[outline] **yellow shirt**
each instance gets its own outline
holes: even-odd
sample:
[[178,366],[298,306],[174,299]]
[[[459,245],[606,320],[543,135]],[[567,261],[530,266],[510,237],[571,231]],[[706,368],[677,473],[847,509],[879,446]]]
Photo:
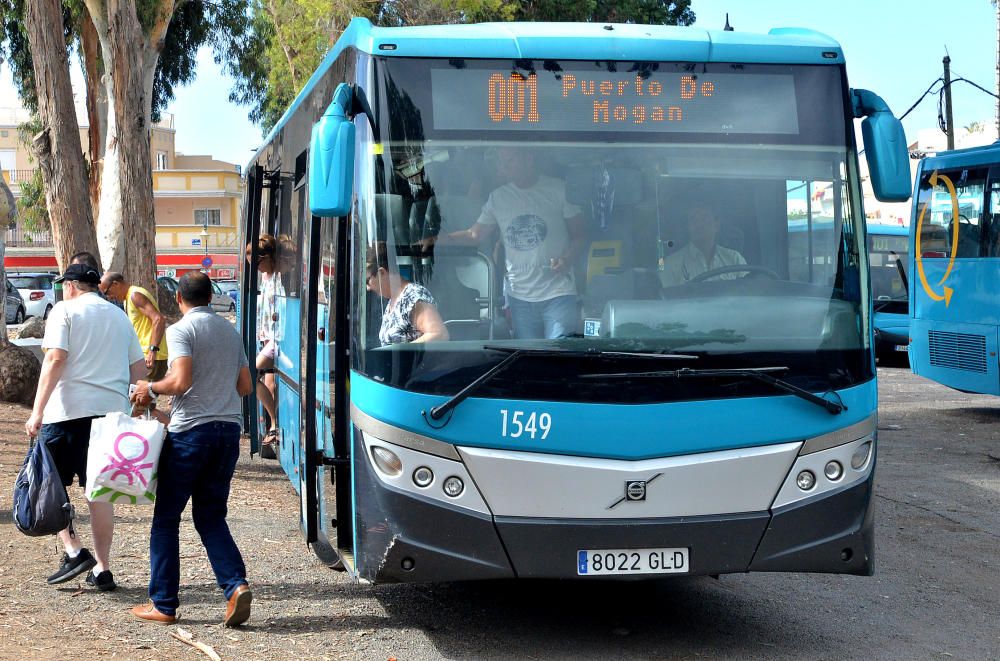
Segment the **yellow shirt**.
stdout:
[[[138,286],[130,286],[127,292],[124,307],[128,317],[139,339],[144,354],[148,352],[148,347],[153,344],[152,339],[153,326],[152,320],[139,309],[133,305],[131,301],[133,294],[137,292],[146,297],[159,312],[159,307],[155,296],[151,295],[148,290]],[[156,360],[167,360],[168,356],[165,333],[158,344],[159,350],[156,356]]]

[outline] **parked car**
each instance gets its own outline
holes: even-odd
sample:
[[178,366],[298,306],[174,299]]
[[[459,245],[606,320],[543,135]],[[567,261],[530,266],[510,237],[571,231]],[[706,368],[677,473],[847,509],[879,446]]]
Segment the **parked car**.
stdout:
[[46,273],[19,273],[15,274],[8,274],[8,280],[19,292],[23,301],[26,316],[40,316],[45,320],[55,303],[55,299],[53,283],[55,275]]
[[164,287],[167,291],[173,294],[177,291],[178,284],[177,280],[169,276],[161,276],[157,278],[157,283]]
[[8,278],[6,282],[6,300],[5,311],[6,323],[11,324],[20,324],[24,322],[26,316],[24,303],[21,295]]
[[[227,294],[213,281],[213,292],[211,305],[216,312],[234,312],[236,308],[235,301]],[[174,278],[167,276],[161,276],[157,278],[157,282],[170,292],[175,293],[179,284]]]
[[236,308],[236,301],[220,288],[219,284],[214,281],[212,283],[213,288],[212,303],[213,309],[218,312],[235,312]]
[[234,303],[238,304],[238,298],[240,285],[237,280],[219,280],[215,282],[223,292],[228,294],[233,299]]

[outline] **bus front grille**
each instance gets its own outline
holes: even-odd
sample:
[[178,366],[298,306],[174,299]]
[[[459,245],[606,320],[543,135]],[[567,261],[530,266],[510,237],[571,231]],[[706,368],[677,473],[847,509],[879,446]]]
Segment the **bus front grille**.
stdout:
[[936,331],[928,331],[928,340],[930,364],[934,366],[980,373],[987,373],[986,342],[986,336],[952,332]]

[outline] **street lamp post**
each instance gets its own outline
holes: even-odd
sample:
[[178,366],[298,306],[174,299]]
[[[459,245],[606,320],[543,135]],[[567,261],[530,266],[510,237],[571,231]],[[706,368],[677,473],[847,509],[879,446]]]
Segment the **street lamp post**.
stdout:
[[[207,263],[208,257],[208,243],[209,233],[207,227],[207,218],[203,224],[203,228],[200,234],[202,243],[204,250],[205,259],[203,262],[203,266]],[[203,270],[207,271],[208,269],[206,266]]]

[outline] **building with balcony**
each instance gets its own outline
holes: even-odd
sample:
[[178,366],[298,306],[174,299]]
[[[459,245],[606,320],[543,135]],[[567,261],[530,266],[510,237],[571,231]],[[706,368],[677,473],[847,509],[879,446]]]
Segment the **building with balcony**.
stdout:
[[[242,251],[237,242],[243,187],[240,166],[216,160],[206,155],[186,155],[175,151],[175,116],[165,113],[150,131],[150,154],[152,173],[158,275],[178,276],[189,270],[205,269],[216,278],[234,278]],[[30,150],[19,138],[18,126],[30,118],[22,108],[0,108],[0,171],[16,197],[20,197],[20,182],[33,176],[37,167]],[[32,232],[17,222],[6,229],[6,264],[7,270],[56,270],[56,264],[49,232]],[[85,114],[78,110],[78,119],[81,123],[81,144],[86,144],[87,130]]]

